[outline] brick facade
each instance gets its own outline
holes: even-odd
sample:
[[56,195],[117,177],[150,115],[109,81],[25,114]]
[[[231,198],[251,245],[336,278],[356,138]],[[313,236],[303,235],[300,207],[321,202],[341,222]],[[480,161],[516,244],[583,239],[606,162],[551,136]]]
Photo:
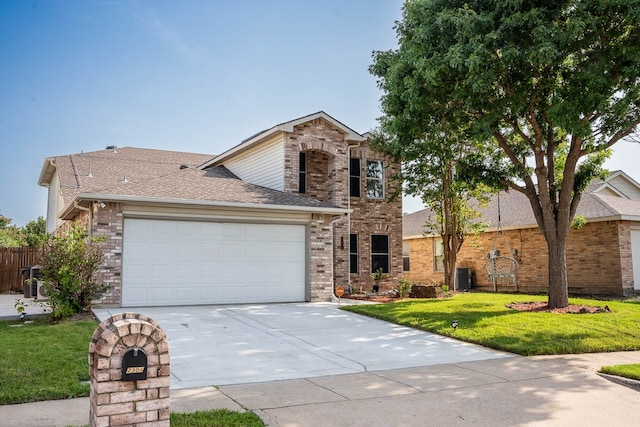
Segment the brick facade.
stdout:
[[101,302],[106,306],[118,306],[121,304],[122,284],[122,261],[123,239],[123,220],[122,207],[121,203],[111,203],[105,203],[104,209],[94,204],[92,219],[92,231],[95,236],[107,236],[105,244],[106,248],[105,259],[101,272],[103,282],[108,285],[108,289],[103,296]]
[[[373,152],[366,141],[350,141],[343,130],[323,118],[317,118],[294,126],[293,131],[284,133],[284,191],[319,200],[341,208],[353,210],[349,215],[312,214],[308,229],[308,297],[312,301],[326,301],[331,299],[334,287],[341,285],[349,290],[349,284],[369,291],[374,283],[371,277],[371,235],[380,234],[389,236],[389,273],[381,285],[382,290],[397,287],[397,280],[402,274],[402,200],[400,196],[390,201],[386,198],[395,192],[400,184],[391,178],[400,173],[400,166]],[[122,302],[123,207],[120,202],[104,202],[104,208],[93,202],[91,212],[81,210],[76,219],[91,224],[92,235],[107,236],[107,252],[102,272],[102,280],[110,286],[100,302],[105,306],[119,306]],[[368,199],[366,192],[366,160],[381,160],[384,167],[384,199]],[[349,191],[350,175],[350,157],[361,158],[361,197],[350,197]],[[353,232],[358,235],[358,273],[350,274],[350,236]],[[301,152],[306,153],[307,169],[307,185],[304,193],[299,193],[299,161]]]
[[[626,221],[589,222],[581,230],[571,230],[567,242],[567,268],[569,292],[573,294],[629,296],[633,294],[633,272],[631,254],[630,222]],[[519,265],[517,274],[519,292],[548,292],[548,262],[546,241],[537,227],[504,231],[510,251],[517,250]],[[472,269],[474,278],[473,286],[477,289],[489,291],[494,290],[484,268],[486,257],[495,240],[497,249],[504,255],[507,251],[502,234],[498,235],[497,241],[495,232],[488,232],[478,237],[477,247],[473,247],[469,241],[465,242],[458,255],[458,267]],[[434,272],[433,238],[406,239],[410,246],[410,272],[404,272],[404,277],[415,283],[441,283],[444,278],[444,272]],[[499,284],[498,291],[515,291],[515,285]]]
[[[371,277],[371,234],[389,235],[389,254],[390,272],[381,285],[382,289],[389,289],[395,287],[402,272],[402,201],[400,196],[389,202],[386,197],[394,193],[399,184],[391,178],[399,173],[399,165],[371,151],[367,141],[356,145],[345,140],[345,134],[326,120],[319,118],[294,127],[294,131],[285,137],[285,191],[295,193],[299,192],[299,152],[305,152],[307,157],[307,180],[306,193],[300,195],[331,203],[339,207],[352,209],[352,213],[347,217],[333,219],[333,286],[343,285],[347,290],[349,284],[364,290],[370,290],[374,283]],[[381,160],[385,169],[385,199],[369,199],[366,195],[366,160]],[[361,158],[361,197],[349,197],[349,157]],[[350,233],[358,234],[358,246],[359,269],[358,274],[350,274],[349,255]]]
[[[402,200],[401,195],[389,201],[388,197],[396,192],[400,183],[392,178],[400,173],[400,166],[370,150],[369,145],[365,143],[352,150],[351,157],[361,159],[361,197],[350,197],[350,206],[352,210],[350,228],[349,232],[358,236],[358,244],[359,274],[351,274],[351,284],[366,291],[371,290],[374,282],[371,276],[373,272],[371,266],[371,236],[377,234],[389,236],[389,253],[390,273],[381,283],[381,290],[396,288],[398,279],[402,274]],[[372,199],[367,197],[366,190],[366,160],[379,160],[383,162],[384,169],[384,199]]]
[[[170,425],[170,362],[169,347],[165,333],[157,322],[145,315],[136,313],[118,313],[102,322],[93,334],[89,349],[89,370],[91,383],[90,396],[90,427],[119,426],[157,427]],[[123,359],[126,352],[135,348],[139,349],[145,353],[147,358],[146,370],[147,378],[133,381],[123,381]]]

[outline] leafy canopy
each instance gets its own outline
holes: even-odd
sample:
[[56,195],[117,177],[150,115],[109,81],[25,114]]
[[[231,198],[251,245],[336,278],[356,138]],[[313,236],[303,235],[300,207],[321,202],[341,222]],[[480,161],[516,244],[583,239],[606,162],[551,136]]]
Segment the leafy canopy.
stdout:
[[582,193],[593,178],[604,173],[602,166],[612,145],[634,132],[640,120],[640,0],[577,0],[524,2],[520,0],[469,1],[459,0],[406,0],[402,20],[396,24],[399,46],[396,50],[375,52],[371,69],[383,91],[381,125],[399,146],[409,146],[445,130],[459,132],[469,140],[482,142],[484,150],[478,150],[465,160],[466,179],[520,191],[528,198],[539,226],[547,241],[550,251],[550,305],[557,307],[567,304],[564,245]]

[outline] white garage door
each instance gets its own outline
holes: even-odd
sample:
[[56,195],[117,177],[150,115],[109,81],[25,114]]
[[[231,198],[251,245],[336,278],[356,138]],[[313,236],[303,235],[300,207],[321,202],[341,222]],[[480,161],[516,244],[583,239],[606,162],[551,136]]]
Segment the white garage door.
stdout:
[[633,263],[634,290],[640,290],[640,229],[632,229],[631,232],[632,256]]
[[124,219],[122,295],[122,306],[146,306],[305,301],[305,260],[306,234],[304,225],[224,223],[163,220]]

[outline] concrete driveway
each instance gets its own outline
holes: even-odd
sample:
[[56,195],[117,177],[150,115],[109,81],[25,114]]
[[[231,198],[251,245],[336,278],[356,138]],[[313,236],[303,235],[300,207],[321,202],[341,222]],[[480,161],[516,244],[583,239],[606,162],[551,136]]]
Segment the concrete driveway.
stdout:
[[110,309],[95,309],[95,314],[101,321],[122,311],[143,313],[158,321],[168,336],[171,357],[172,389],[192,388],[212,385],[216,386],[376,371],[512,357],[512,355],[471,344],[339,310],[336,303],[292,303],[288,304],[268,304]]

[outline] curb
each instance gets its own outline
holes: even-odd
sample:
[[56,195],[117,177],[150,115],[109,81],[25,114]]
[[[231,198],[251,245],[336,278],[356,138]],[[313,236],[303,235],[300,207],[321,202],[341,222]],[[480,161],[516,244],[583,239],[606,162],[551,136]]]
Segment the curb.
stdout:
[[633,379],[602,373],[598,373],[598,375],[612,382],[625,386],[632,388],[636,390],[640,391],[640,381]]

